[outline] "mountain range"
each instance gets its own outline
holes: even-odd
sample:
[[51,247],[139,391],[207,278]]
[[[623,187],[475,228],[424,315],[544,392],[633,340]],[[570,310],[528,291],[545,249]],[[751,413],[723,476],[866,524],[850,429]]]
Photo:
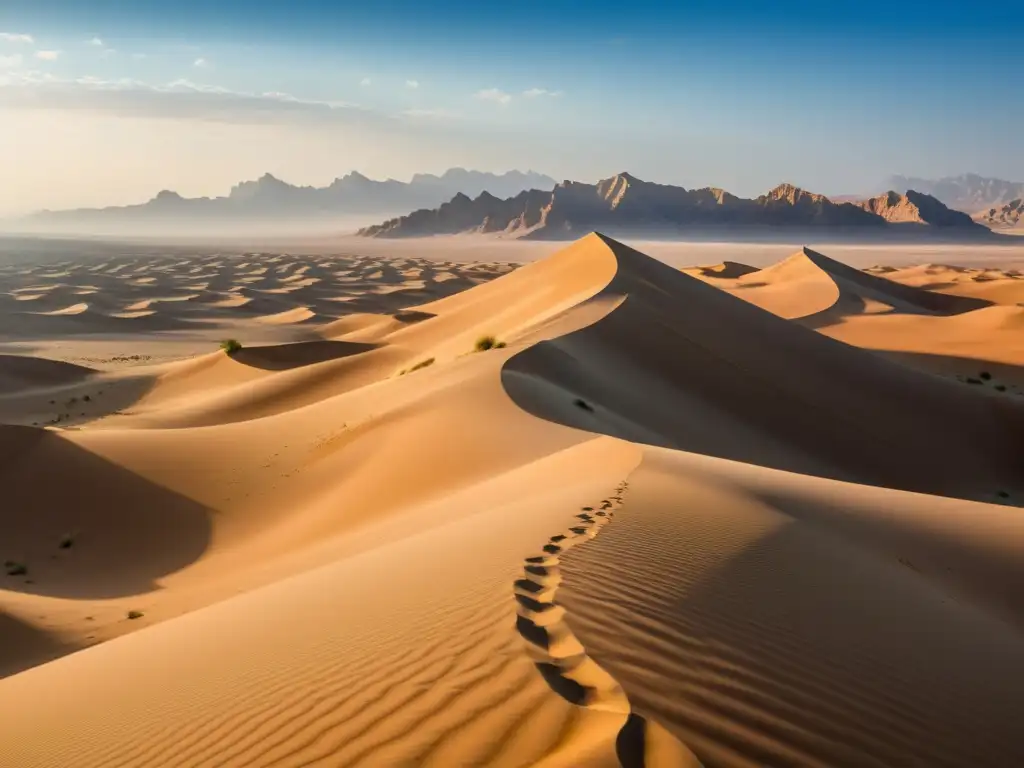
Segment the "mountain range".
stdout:
[[868,200],[840,203],[785,183],[754,199],[743,199],[718,188],[689,189],[643,181],[625,172],[593,184],[565,180],[550,191],[530,190],[505,199],[485,191],[475,198],[460,193],[437,208],[420,210],[358,231],[360,235],[372,237],[413,237],[442,234],[497,233],[513,238],[538,239],[575,238],[594,230],[636,235],[669,236],[707,231],[751,232],[798,228],[827,229],[837,233],[890,235],[927,232],[947,237],[984,237],[992,234],[966,214],[951,210],[936,198],[910,190],[905,194],[890,192]]
[[951,208],[974,214],[1007,204],[1014,200],[1024,198],[1024,182],[1015,182],[968,173],[962,175],[937,179],[927,179],[897,175],[890,177],[888,184],[891,189],[912,189],[933,196]]
[[373,217],[395,215],[418,208],[436,206],[459,193],[478,196],[485,190],[503,196],[515,195],[523,190],[540,187],[550,189],[555,183],[554,179],[532,171],[523,172],[515,170],[500,174],[453,168],[440,175],[416,174],[408,183],[392,179],[377,181],[356,172],[337,178],[326,187],[294,186],[268,173],[257,179],[236,184],[224,197],[186,198],[174,191],[164,190],[147,202],[135,205],[37,212],[26,219],[27,225],[69,231],[99,231],[129,229],[160,230],[184,224],[217,227],[288,222],[302,223],[331,222],[354,216]]

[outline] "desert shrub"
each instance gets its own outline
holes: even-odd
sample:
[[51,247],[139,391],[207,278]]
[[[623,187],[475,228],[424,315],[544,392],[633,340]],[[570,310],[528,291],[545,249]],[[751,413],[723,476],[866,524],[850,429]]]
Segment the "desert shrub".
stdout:
[[577,398],[573,401],[574,405],[581,409],[589,412],[593,412],[594,410],[592,406],[584,400],[580,398]]
[[431,357],[419,362],[410,368],[407,372],[412,372],[418,370],[431,366],[435,362],[435,358]]
[[4,563],[5,572],[9,576],[18,576],[27,574],[27,566],[18,562],[9,560]]
[[1005,392],[1007,388],[1005,385],[999,384],[1000,385],[995,385],[994,389],[997,391],[1001,392]]
[[226,352],[229,355],[233,354],[241,350],[243,346],[238,340],[233,338],[231,339],[227,339],[220,342],[220,348]]
[[59,544],[59,548],[64,549],[69,549],[75,544],[75,539],[73,535],[67,534],[60,539]]
[[992,377],[990,372],[986,371],[982,371],[979,375],[980,379],[987,381],[991,380]]
[[1004,490],[999,490],[996,495],[1000,498],[1005,499],[1009,498],[1010,494],[1006,491]]
[[970,377],[966,379],[966,383],[974,385],[979,385],[983,383],[980,379]]
[[475,351],[480,352],[489,350],[496,347],[495,346],[499,343],[494,336],[486,335],[476,340],[475,347]]
[[142,612],[135,610],[131,610],[127,612],[127,618],[130,620],[135,620],[143,617],[144,614]]

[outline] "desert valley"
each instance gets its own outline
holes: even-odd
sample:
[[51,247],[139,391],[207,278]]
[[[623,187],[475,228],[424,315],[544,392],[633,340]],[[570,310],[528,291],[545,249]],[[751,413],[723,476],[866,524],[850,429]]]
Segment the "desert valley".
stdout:
[[627,766],[1021,766],[1024,655],[1024,247],[986,243],[848,246],[631,244],[576,230],[573,242],[348,238],[319,249],[264,250],[11,240],[0,268],[0,469],[5,494],[0,523],[0,766],[148,766]]

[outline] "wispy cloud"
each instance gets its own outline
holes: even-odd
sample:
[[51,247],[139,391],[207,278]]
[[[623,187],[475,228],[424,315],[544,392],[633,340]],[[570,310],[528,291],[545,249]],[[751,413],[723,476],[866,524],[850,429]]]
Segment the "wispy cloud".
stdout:
[[205,58],[199,57],[193,62],[193,66],[197,68],[207,68],[209,65],[209,61]]
[[406,80],[405,86],[410,89],[417,89],[420,87],[420,83],[416,80]]
[[459,117],[457,113],[441,108],[432,109],[430,108],[416,108],[403,111],[401,114],[411,118],[436,119],[453,119]]
[[0,32],[0,41],[12,43],[18,43],[31,44],[35,42],[34,38],[32,35],[21,33]]
[[359,84],[363,87],[367,87],[370,86],[372,81],[369,77],[364,77],[366,78],[362,78]]
[[39,50],[35,52],[35,58],[46,61],[56,61],[60,56],[62,51],[54,50]]
[[555,91],[542,88],[532,88],[522,92],[522,95],[527,98],[550,97],[558,97],[564,94],[562,91]]
[[0,69],[12,68],[16,68],[21,66],[23,62],[23,56],[20,54],[12,54],[14,55],[0,56]]
[[93,37],[87,41],[87,44],[97,47],[104,47],[104,42],[101,38]]
[[140,60],[144,59],[148,56],[144,53],[141,53],[137,52],[136,53],[132,53],[131,56],[133,59]]
[[267,124],[300,123],[306,124],[384,126],[401,122],[401,116],[395,117],[346,103],[302,99],[282,92],[254,93],[232,91],[223,87],[180,79],[159,86],[131,79],[106,80],[92,76],[61,80],[48,72],[20,71],[0,75],[0,107],[32,109],[44,108],[89,111],[134,117],[193,120],[239,124]]
[[498,104],[505,105],[511,102],[512,98],[511,94],[509,94],[496,88],[489,88],[478,91],[475,95],[477,99],[494,102]]

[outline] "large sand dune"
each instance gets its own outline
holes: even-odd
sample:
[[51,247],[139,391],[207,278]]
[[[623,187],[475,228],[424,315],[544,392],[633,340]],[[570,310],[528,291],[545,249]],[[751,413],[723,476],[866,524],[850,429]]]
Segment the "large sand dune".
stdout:
[[[681,272],[595,234],[528,266],[349,257],[203,256],[7,268],[2,315],[23,318],[6,332],[0,373],[0,480],[5,493],[0,528],[0,766],[523,766],[1024,765],[1017,723],[1024,669],[1024,519],[1021,515],[1024,409],[1016,382],[1024,357],[1018,308],[999,296],[925,284],[919,271],[857,271],[807,249],[762,271],[735,264]],[[76,315],[23,317],[28,303],[58,311],[83,284],[104,296]],[[120,326],[154,317],[176,324],[133,332]],[[53,331],[38,320],[91,323],[98,327]],[[238,352],[213,351],[226,334],[246,342]]]

